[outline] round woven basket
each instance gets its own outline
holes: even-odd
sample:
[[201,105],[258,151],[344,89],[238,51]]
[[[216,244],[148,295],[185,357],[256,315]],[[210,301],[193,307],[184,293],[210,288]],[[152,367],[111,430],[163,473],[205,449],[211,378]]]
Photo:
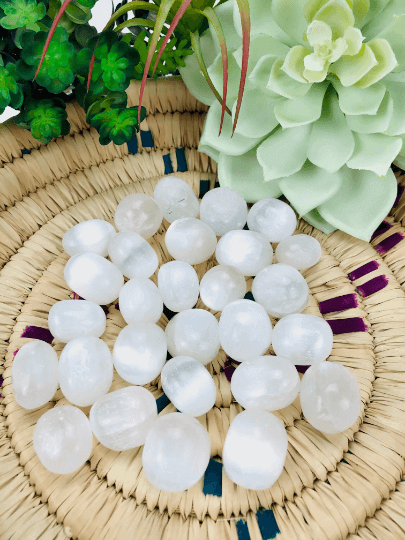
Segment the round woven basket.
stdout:
[[[234,367],[222,350],[208,367],[218,390],[214,409],[198,419],[208,430],[211,442],[211,461],[203,478],[188,491],[173,494],[159,491],[148,482],[142,470],[142,447],[121,453],[108,450],[95,440],[90,461],[74,474],[58,476],[47,471],[38,461],[32,442],[36,421],[50,408],[68,403],[59,390],[45,407],[31,411],[18,407],[11,389],[11,369],[15,352],[30,339],[50,341],[59,354],[63,346],[51,337],[47,323],[48,311],[55,302],[73,297],[62,276],[67,257],[61,246],[62,235],[74,224],[94,217],[112,221],[117,203],[130,192],[153,193],[154,185],[165,174],[175,173],[189,183],[199,196],[216,185],[216,164],[196,150],[207,108],[190,95],[179,78],[148,82],[144,101],[148,114],[136,139],[127,145],[99,145],[97,132],[86,125],[84,111],[75,103],[68,106],[71,133],[44,146],[9,121],[0,129],[0,341],[1,352],[0,369],[0,533],[0,540],[63,540],[70,538],[89,540],[265,540],[276,537],[280,540],[399,540],[405,538],[405,484],[400,483],[405,471],[405,241],[405,197],[399,172],[399,196],[391,214],[382,224],[369,244],[338,231],[327,236],[300,220],[298,229],[317,238],[323,247],[321,262],[304,272],[311,294],[306,312],[328,319],[334,333],[334,346],[330,359],[347,366],[359,382],[363,406],[361,416],[352,428],[338,435],[322,434],[310,426],[301,415],[299,398],[289,407],[275,413],[287,426],[289,445],[284,472],[271,489],[255,492],[237,486],[226,477],[221,462],[223,443],[231,421],[242,410],[231,395],[229,379]],[[111,348],[124,322],[117,305],[107,306],[107,329],[102,338]],[[159,378],[146,386],[156,397],[161,415],[176,410],[164,397]],[[163,240],[167,225],[166,221],[150,241],[162,264],[170,259]],[[200,277],[217,262],[213,258],[195,267]],[[137,104],[139,84],[130,85],[129,105]],[[111,391],[128,385],[116,373]],[[163,329],[172,314],[166,311],[158,323]]]

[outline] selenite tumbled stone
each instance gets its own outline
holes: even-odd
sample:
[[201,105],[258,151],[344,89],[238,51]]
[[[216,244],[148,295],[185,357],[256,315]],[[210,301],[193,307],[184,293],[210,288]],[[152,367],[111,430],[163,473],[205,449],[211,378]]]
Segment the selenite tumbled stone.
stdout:
[[247,286],[245,278],[239,270],[232,266],[218,265],[207,271],[200,282],[200,295],[201,299],[206,306],[211,309],[217,311],[223,310],[225,306],[234,301],[243,298],[247,290]]
[[204,366],[198,361],[193,358],[185,356],[178,356],[169,360],[162,369],[161,376],[161,382],[163,391],[177,409],[181,412],[197,417],[206,413],[214,406],[216,398],[216,387],[213,378]]
[[299,391],[300,379],[296,368],[288,359],[277,356],[268,356],[267,355],[241,363],[236,369],[232,376],[231,383],[231,390],[237,402],[246,409],[257,408],[263,409],[269,411],[277,410],[285,407],[292,403],[297,396]]
[[116,231],[112,225],[106,221],[99,219],[93,219],[79,223],[68,230],[64,235],[62,239],[62,245],[64,250],[71,256],[81,253],[94,253],[106,257],[108,253],[108,242],[116,235]]
[[189,217],[195,218],[199,212],[199,202],[197,197],[191,187],[180,178],[173,176],[166,176],[158,182],[154,190],[154,198],[158,205],[165,219],[170,223],[182,218]]
[[268,411],[257,409],[251,409],[239,413],[232,422],[226,436],[222,456],[222,460],[226,474],[234,483],[248,489],[257,490],[268,489],[276,482],[283,470],[287,453],[288,441],[286,430],[281,420]]
[[214,252],[216,247],[217,241],[215,234],[211,228],[204,222],[195,218],[183,218],[175,221],[170,225],[166,233],[165,241],[168,252],[175,259],[186,262],[192,265],[199,264],[209,259]]
[[246,223],[248,211],[246,202],[240,194],[233,189],[225,187],[219,187],[209,191],[203,196],[200,206],[200,219],[209,225],[213,230],[217,236],[221,236],[232,230],[242,229]]
[[52,399],[58,387],[58,359],[57,354],[51,345],[42,341],[34,340],[23,345],[18,351],[14,358],[11,375],[13,392],[16,400],[19,405],[26,409],[32,409],[43,406]]
[[265,237],[261,234],[253,231],[241,230],[236,231],[231,231],[225,234],[219,241],[216,250],[216,259],[220,265],[232,266],[236,268],[245,276],[254,276],[263,268],[272,263],[273,253],[272,247]]
[[319,261],[321,256],[321,247],[319,241],[309,235],[301,234],[298,235],[290,236],[279,243],[276,249],[276,255],[277,261],[294,267],[299,270],[303,270],[311,267]]
[[89,336],[99,337],[105,332],[106,326],[106,317],[105,313],[99,304],[86,300],[64,300],[58,302],[52,306],[49,312],[48,321],[49,329],[52,335],[60,342],[66,343],[73,339],[80,337]]
[[240,299],[229,304],[223,309],[219,323],[219,335],[220,343],[226,354],[232,358],[239,361],[243,361],[255,358],[264,354],[271,344],[272,330],[272,325],[268,315],[263,307],[255,302],[245,299]]
[[119,231],[132,231],[137,233],[146,239],[150,238],[158,231],[163,219],[162,213],[158,205],[154,199],[145,193],[133,193],[122,199],[118,205],[114,217],[116,226]]
[[193,308],[197,302],[199,293],[199,281],[198,276],[194,268],[188,263],[181,261],[170,261],[160,267],[158,274],[158,287],[163,299],[165,305],[170,311],[177,312]]
[[167,357],[167,343],[165,333],[160,327],[153,323],[149,322],[137,322],[126,326],[121,331],[118,336],[114,346],[113,353],[114,365],[119,375],[125,380],[136,385],[141,385],[148,384],[160,374]]
[[263,199],[255,203],[251,208],[248,214],[247,220],[248,226],[250,230],[262,233],[266,237],[269,242],[279,242],[292,235],[296,229],[297,223],[296,216],[292,208],[282,201],[272,198]]
[[310,365],[319,363],[327,359],[332,352],[333,344],[333,333],[329,324],[320,317],[306,314],[292,314],[284,317],[278,321],[274,328],[272,341],[273,349],[277,355],[287,358],[296,365]]
[[344,431],[352,426],[358,419],[361,409],[361,398],[358,384],[355,378],[346,367],[335,362],[327,361],[312,365],[303,376],[300,389],[300,397],[302,410],[306,419],[312,426],[320,431],[332,434]]
[[168,346],[168,350],[173,357],[178,356],[190,356],[205,365],[214,359],[218,353],[220,347],[219,336],[219,327],[218,322],[212,314],[202,309],[191,309],[180,312],[171,319],[166,328],[166,333]]
[[128,281],[122,288],[119,295],[119,307],[124,320],[129,324],[141,321],[148,321],[154,323],[160,319],[163,311],[163,300],[158,288],[150,279],[137,279],[135,278]]
[[66,282],[70,289],[86,300],[92,301],[100,305],[109,304],[118,298],[120,290],[124,283],[123,273],[112,263],[99,255],[91,253],[83,253],[71,257],[67,263],[64,270],[64,277]]
[[108,246],[108,253],[111,260],[121,271],[127,278],[149,278],[156,271],[159,262],[158,257],[155,251],[152,247],[142,236],[135,232],[131,231],[121,231],[111,240]]
[[66,405],[54,408],[48,411],[38,420],[34,433],[33,440],[34,448],[43,466],[51,472],[57,474],[68,474],[72,473],[84,465],[89,458],[92,450],[92,432],[89,420],[81,410],[75,407]]
[[83,407],[91,405],[103,395],[107,393],[111,385],[113,377],[113,364],[111,352],[106,344],[101,339],[90,336],[88,337],[83,337],[72,340],[65,346],[61,354],[59,362],[59,381],[62,393],[72,404]]
[[262,305],[271,316],[278,317],[282,317],[289,314],[296,313],[301,313],[307,305],[309,297],[309,290],[306,281],[297,269],[285,264],[277,263],[263,268],[255,277],[252,284],[252,293],[256,302]]
[[99,398],[90,409],[90,422],[94,434],[101,444],[110,449],[117,451],[122,451],[144,445],[147,434],[157,417],[157,407],[155,398],[149,390],[139,386],[131,386],[112,392]]
[[148,433],[142,455],[143,469],[147,478],[154,487],[169,492],[178,492],[186,490],[198,482],[203,475],[208,465],[210,457],[210,440],[207,431],[196,419],[189,415],[175,412],[166,414],[157,418]]

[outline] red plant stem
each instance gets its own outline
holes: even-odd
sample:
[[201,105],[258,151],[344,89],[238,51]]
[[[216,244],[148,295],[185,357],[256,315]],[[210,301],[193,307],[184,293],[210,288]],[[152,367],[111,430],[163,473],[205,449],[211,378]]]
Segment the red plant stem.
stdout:
[[[94,51],[93,52],[89,66],[89,70],[87,84],[87,93],[89,92],[89,88],[91,80],[92,73],[95,60],[95,56]],[[95,46],[95,48],[96,48],[98,44],[98,39]]]
[[[251,23],[250,18],[249,5],[250,4],[246,3],[247,10],[244,12],[240,9],[241,20],[242,26],[242,53],[241,76],[238,95],[234,122],[233,126],[232,135],[233,136],[236,127],[241,105],[247,74],[248,64],[249,59],[250,39]],[[237,0],[240,8],[241,0]]]

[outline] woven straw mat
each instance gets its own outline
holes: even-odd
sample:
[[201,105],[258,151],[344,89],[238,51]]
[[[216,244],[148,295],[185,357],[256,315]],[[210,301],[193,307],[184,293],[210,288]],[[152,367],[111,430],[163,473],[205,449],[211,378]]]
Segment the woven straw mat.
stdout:
[[[217,387],[216,407],[198,419],[207,429],[211,440],[211,461],[203,478],[187,491],[173,494],[159,491],[148,482],[142,470],[142,447],[123,452],[109,451],[95,440],[91,459],[75,474],[58,476],[47,471],[38,461],[32,442],[35,425],[42,414],[53,407],[68,403],[59,389],[51,402],[37,410],[24,410],[15,402],[11,385],[11,369],[15,352],[30,339],[45,339],[60,353],[64,345],[51,338],[46,318],[52,305],[73,295],[63,280],[63,268],[68,258],[60,243],[65,232],[80,221],[96,218],[112,221],[117,203],[129,193],[144,192],[151,195],[158,180],[165,174],[175,173],[189,183],[199,196],[215,186],[217,165],[197,149],[207,107],[196,101],[178,78],[148,82],[144,101],[148,114],[140,133],[130,144],[100,146],[97,133],[86,124],[84,111],[75,103],[68,105],[71,134],[43,146],[27,132],[7,122],[0,129],[0,348],[0,393],[0,540],[91,540],[262,540],[276,537],[280,540],[405,540],[405,483],[401,483],[405,472],[405,228],[404,176],[398,171],[399,195],[391,215],[378,228],[370,244],[337,231],[327,236],[301,220],[297,229],[318,239],[322,246],[321,262],[304,272],[311,294],[306,312],[328,319],[334,332],[334,346],[330,359],[347,367],[359,382],[363,406],[361,416],[351,429],[336,435],[321,434],[302,417],[299,398],[287,408],[275,413],[286,425],[289,443],[285,468],[279,480],[268,490],[252,491],[236,486],[223,472],[221,457],[224,440],[231,421],[242,409],[231,395],[229,379],[234,367],[222,350],[208,367]],[[124,323],[118,305],[112,304],[107,309],[107,329],[102,338],[111,348]],[[163,238],[168,225],[166,221],[150,241],[162,264],[170,259]],[[162,415],[176,409],[164,399],[159,378],[146,386],[156,398]],[[195,267],[200,277],[217,262],[213,258]],[[139,83],[129,87],[129,105],[137,104]],[[116,373],[111,391],[128,386]],[[172,313],[166,312],[158,323],[164,329]],[[206,309],[199,299],[198,307]]]

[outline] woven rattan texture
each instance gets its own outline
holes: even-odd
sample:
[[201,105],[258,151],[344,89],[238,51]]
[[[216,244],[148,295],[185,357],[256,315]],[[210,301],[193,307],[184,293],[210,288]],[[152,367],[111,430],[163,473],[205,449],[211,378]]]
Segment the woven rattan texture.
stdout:
[[[50,408],[68,403],[59,390],[50,404],[30,412],[16,405],[11,388],[11,368],[15,351],[30,339],[22,336],[27,326],[45,328],[50,307],[57,301],[73,297],[63,280],[63,269],[67,259],[61,245],[62,236],[74,223],[93,218],[112,220],[117,203],[130,192],[152,193],[158,179],[171,170],[188,182],[198,195],[201,180],[209,180],[209,186],[214,188],[216,164],[197,150],[206,107],[194,100],[178,78],[148,83],[144,103],[149,113],[135,142],[121,146],[99,146],[97,133],[85,124],[84,113],[76,103],[68,107],[72,134],[42,146],[26,132],[7,122],[0,131],[0,373],[3,379],[0,404],[0,540],[64,540],[71,537],[86,540],[255,540],[270,538],[258,521],[258,509],[272,509],[279,531],[278,540],[405,540],[405,484],[400,482],[405,471],[405,229],[405,199],[402,195],[383,231],[370,244],[354,239],[339,231],[327,236],[301,221],[298,229],[319,239],[323,250],[320,262],[304,273],[311,291],[310,302],[305,312],[324,317],[335,325],[334,347],[330,359],[349,367],[359,384],[364,409],[355,427],[339,435],[320,434],[303,419],[298,398],[291,406],[276,413],[286,424],[290,443],[285,468],[278,482],[271,489],[257,492],[237,487],[222,473],[222,495],[204,495],[204,479],[184,493],[170,494],[150,486],[142,471],[142,448],[120,453],[106,449],[95,440],[91,461],[71,476],[56,476],[41,466],[32,446],[33,431],[40,416]],[[226,357],[222,350],[209,367],[217,387],[216,407],[198,420],[208,429],[212,448],[211,457],[220,462],[225,435],[233,418],[242,409],[233,399],[224,369]],[[111,348],[124,322],[116,305],[110,305],[104,339]],[[161,264],[171,259],[165,248],[164,233],[168,225],[165,221],[151,241]],[[328,300],[343,296],[350,301],[348,310],[330,312]],[[217,262],[213,258],[195,267],[200,277]],[[162,394],[159,378],[146,386],[157,398]],[[136,104],[140,86],[133,84],[129,90],[129,104]],[[111,391],[128,385],[116,373]],[[164,314],[158,324],[164,329],[169,319]],[[160,414],[176,410],[170,403]],[[54,340],[53,345],[59,353],[63,345]]]

